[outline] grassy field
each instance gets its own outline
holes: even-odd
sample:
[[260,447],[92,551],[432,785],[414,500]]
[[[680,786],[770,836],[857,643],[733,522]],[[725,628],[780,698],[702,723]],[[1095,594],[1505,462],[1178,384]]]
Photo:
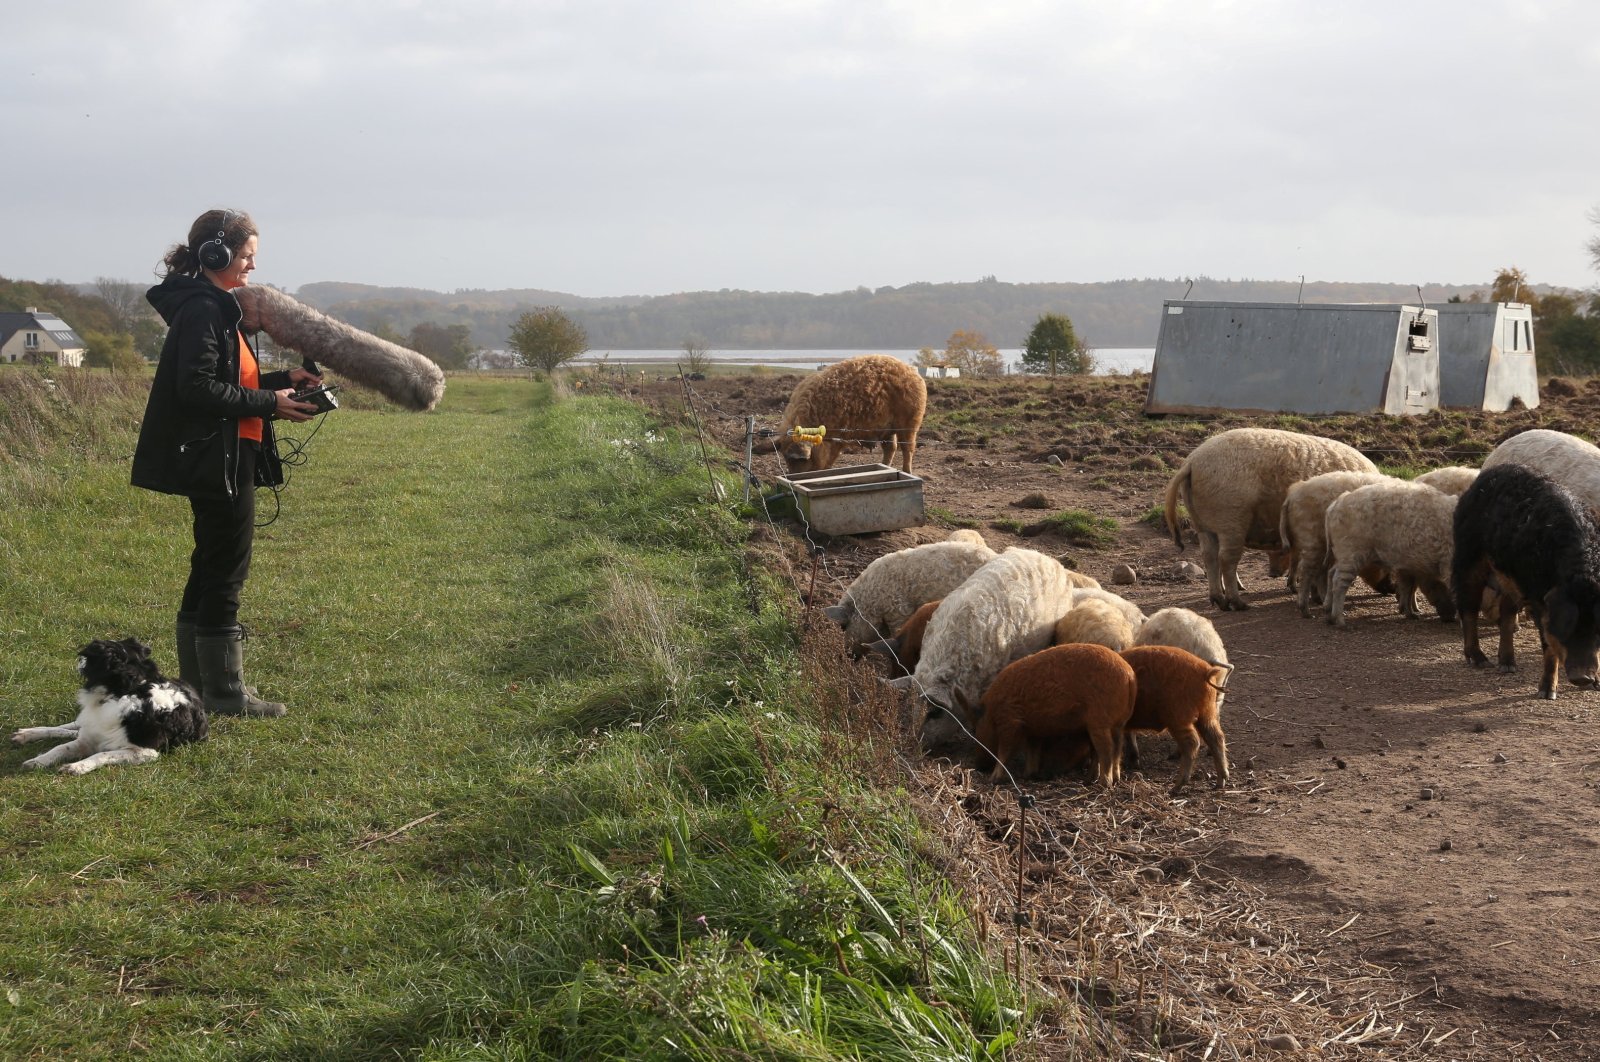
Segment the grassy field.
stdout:
[[[689,444],[657,431],[639,408],[599,398],[556,399],[546,384],[455,378],[439,412],[418,417],[359,402],[327,418],[258,544],[245,604],[248,678],[292,709],[281,721],[215,719],[212,738],[139,768],[108,768],[80,779],[18,770],[46,745],[0,752],[0,1056],[7,1058],[451,1059],[754,1058],[972,1059],[1006,1055],[1023,1022],[1012,987],[974,941],[951,889],[919,853],[930,846],[898,791],[865,781],[888,753],[864,726],[846,743],[828,723],[838,713],[805,682],[792,615],[744,557],[746,527],[706,500],[706,474]],[[90,637],[140,635],[173,667],[171,622],[187,558],[187,505],[127,487],[127,462],[144,387],[69,373],[49,393],[17,373],[0,376],[0,597],[0,730],[71,719],[75,649]]]

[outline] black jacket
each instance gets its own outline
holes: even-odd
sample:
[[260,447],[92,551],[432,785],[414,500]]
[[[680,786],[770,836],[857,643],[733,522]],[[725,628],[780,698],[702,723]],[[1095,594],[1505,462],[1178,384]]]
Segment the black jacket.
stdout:
[[142,423],[132,466],[133,486],[195,498],[232,499],[239,443],[238,420],[255,415],[265,420],[261,459],[257,463],[256,483],[260,486],[281,486],[283,476],[273,443],[271,417],[277,405],[274,391],[290,386],[288,372],[261,373],[259,390],[239,386],[239,323],[243,313],[233,295],[202,279],[172,273],[145,296],[169,326]]

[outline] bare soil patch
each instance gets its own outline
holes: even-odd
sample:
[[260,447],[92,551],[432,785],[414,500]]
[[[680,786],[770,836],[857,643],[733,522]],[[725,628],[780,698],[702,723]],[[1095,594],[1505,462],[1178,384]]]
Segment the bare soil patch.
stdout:
[[[1238,668],[1224,710],[1235,784],[1216,795],[1199,784],[1186,800],[1165,797],[1175,767],[1153,749],[1142,776],[1106,797],[1071,779],[1027,785],[1039,800],[1029,841],[1022,931],[1045,954],[1043,979],[1095,1003],[1108,1024],[1094,1035],[1126,1045],[1160,1025],[1168,1035],[1159,1054],[1127,1057],[1600,1058],[1600,695],[1561,688],[1556,702],[1536,699],[1538,638],[1527,623],[1517,639],[1520,671],[1502,676],[1462,660],[1459,627],[1401,618],[1391,598],[1351,591],[1347,628],[1300,617],[1282,580],[1269,580],[1263,554],[1249,553],[1241,570],[1252,609],[1220,614],[1207,603],[1205,581],[1175,572],[1181,553],[1150,517],[1172,471],[1199,441],[1232,425],[1287,427],[1348,441],[1384,467],[1476,465],[1497,442],[1533,426],[1592,435],[1600,421],[1600,380],[1563,381],[1537,410],[1414,417],[1145,417],[1143,378],[930,382],[929,412],[913,470],[924,479],[930,526],[892,533],[817,540],[825,549],[816,596],[826,602],[876,556],[944,536],[955,526],[976,526],[994,546],[1024,545],[1063,557],[1150,612],[1169,605],[1187,606],[1211,617]],[[923,763],[917,768],[941,811],[963,874],[993,901],[991,917],[1009,923],[1015,906],[1003,882],[1016,876],[1016,798],[950,763]],[[716,461],[743,452],[743,414],[774,427],[796,375],[727,375],[693,383],[696,410]],[[1030,535],[1043,515],[1073,508],[1112,518],[1116,541],[1099,549],[1046,532]],[[674,417],[689,415],[679,381],[636,378],[611,386]],[[1120,962],[1140,962],[1138,916],[1174,961],[1120,969]],[[786,525],[797,588],[807,582],[809,560],[797,525]],[[1340,1021],[1371,1017],[1371,1039],[1338,1038]],[[1110,570],[1128,563],[1140,574],[1137,586],[1111,587]],[[768,490],[782,463],[772,454],[756,460]],[[1081,983],[1087,947],[1106,980]],[[1264,1046],[1275,1032],[1296,1035],[1299,1049]],[[1085,940],[1085,925],[1106,937],[1098,946]],[[1216,914],[1210,935],[1191,923]]]

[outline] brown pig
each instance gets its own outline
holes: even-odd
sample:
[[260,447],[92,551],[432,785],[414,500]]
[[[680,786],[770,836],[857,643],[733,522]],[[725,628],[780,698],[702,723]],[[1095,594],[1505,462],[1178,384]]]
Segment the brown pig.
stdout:
[[1147,645],[1127,649],[1121,654],[1134,670],[1137,684],[1136,706],[1126,726],[1127,734],[1168,732],[1180,749],[1179,777],[1171,792],[1179,793],[1190,780],[1202,738],[1209,748],[1216,769],[1218,790],[1225,787],[1228,777],[1225,736],[1221,727],[1217,703],[1231,668],[1209,662],[1185,650],[1169,646]]
[[870,643],[865,648],[883,655],[889,662],[892,675],[897,678],[910,675],[914,672],[921,657],[923,638],[928,624],[943,599],[922,604],[901,626],[891,637]]
[[1120,753],[1125,725],[1133,712],[1137,692],[1133,667],[1113,650],[1094,644],[1071,644],[1048,648],[1006,665],[983,694],[977,713],[960,689],[956,690],[958,706],[968,715],[979,743],[979,769],[994,761],[991,777],[997,783],[1005,777],[1009,761],[1019,750],[1025,757],[1024,778],[1037,774],[1042,756],[1053,747],[1087,736],[1095,754],[1100,785],[1110,787],[1120,775]]

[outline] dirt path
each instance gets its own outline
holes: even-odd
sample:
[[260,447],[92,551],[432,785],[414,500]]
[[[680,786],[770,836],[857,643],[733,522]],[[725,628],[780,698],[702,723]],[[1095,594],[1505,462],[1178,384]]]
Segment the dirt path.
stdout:
[[[1213,868],[1256,886],[1274,917],[1298,921],[1332,963],[1375,963],[1408,989],[1438,1026],[1465,1031],[1429,1057],[1499,1057],[1600,1059],[1600,696],[1565,686],[1554,703],[1536,699],[1538,639],[1526,622],[1516,642],[1521,669],[1509,675],[1471,669],[1463,660],[1457,626],[1399,617],[1392,598],[1351,592],[1346,630],[1300,616],[1282,581],[1269,580],[1263,554],[1248,554],[1241,569],[1251,610],[1223,614],[1207,605],[1205,581],[1176,575],[1174,544],[1143,519],[1159,501],[1172,468],[1196,441],[1233,423],[1156,422],[1139,415],[1137,383],[1071,390],[1037,381],[992,389],[936,392],[918,459],[928,508],[945,526],[829,541],[828,572],[846,581],[881,553],[944,536],[951,525],[977,526],[995,548],[1018,544],[1068,557],[1109,587],[1112,566],[1127,562],[1142,574],[1138,585],[1115,588],[1148,612],[1174,604],[1192,608],[1214,620],[1236,666],[1224,715],[1236,784],[1215,806],[1230,839],[1212,860]],[[1404,421],[1368,417],[1299,425],[1419,464],[1478,463],[1455,452],[1423,453],[1430,444],[1483,453],[1499,439],[1531,425],[1583,431],[1600,401],[1600,386],[1590,385],[1530,413]],[[738,451],[742,429],[716,412],[748,412],[775,421],[794,378],[715,378],[701,383],[708,430]],[[1015,532],[1039,516],[1015,503],[1042,493],[1052,510],[1082,508],[1118,521],[1117,544],[1098,550]],[[676,383],[648,386],[640,397],[668,408],[681,393]],[[1147,771],[1159,783],[1174,767],[1147,757]],[[778,475],[777,458],[767,457],[757,471]]]
[[[1336,952],[1366,959],[1510,1037],[1556,1045],[1550,1034],[1592,1046],[1574,1057],[1600,1057],[1600,962],[1596,962],[1600,904],[1600,737],[1593,728],[1600,699],[1566,689],[1554,703],[1535,699],[1536,666],[1506,676],[1470,669],[1461,658],[1458,629],[1431,620],[1407,621],[1393,611],[1393,598],[1366,597],[1352,611],[1345,631],[1300,617],[1285,593],[1277,588],[1255,595],[1250,612],[1212,616],[1238,666],[1227,706],[1230,750],[1240,772],[1225,868],[1264,887],[1283,913],[1298,911],[1319,924]],[[1162,592],[1140,601],[1204,608],[1204,588]],[[1521,660],[1537,661],[1537,637],[1527,628],[1517,638]],[[1269,586],[1262,564],[1254,585]]]

